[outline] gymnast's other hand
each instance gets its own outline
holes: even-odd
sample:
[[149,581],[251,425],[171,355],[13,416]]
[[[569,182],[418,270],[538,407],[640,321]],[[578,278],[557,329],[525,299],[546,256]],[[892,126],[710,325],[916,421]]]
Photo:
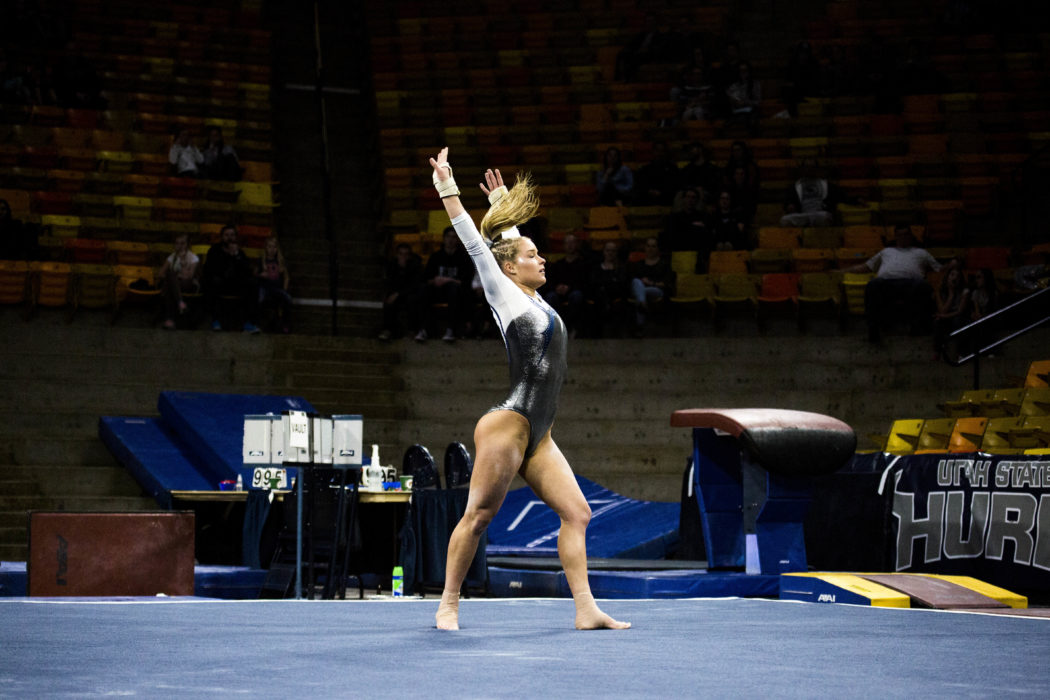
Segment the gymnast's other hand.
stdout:
[[486,196],[490,195],[492,191],[504,186],[504,183],[499,169],[488,169],[485,173],[485,183],[479,183],[480,188]]

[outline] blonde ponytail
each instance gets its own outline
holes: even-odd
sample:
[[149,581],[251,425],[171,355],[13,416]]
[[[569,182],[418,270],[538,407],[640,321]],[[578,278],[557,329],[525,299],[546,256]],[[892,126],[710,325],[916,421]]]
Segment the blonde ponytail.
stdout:
[[516,184],[488,210],[482,220],[480,226],[482,235],[491,240],[497,241],[499,236],[503,231],[525,223],[537,215],[540,207],[540,203],[529,173],[517,175]]

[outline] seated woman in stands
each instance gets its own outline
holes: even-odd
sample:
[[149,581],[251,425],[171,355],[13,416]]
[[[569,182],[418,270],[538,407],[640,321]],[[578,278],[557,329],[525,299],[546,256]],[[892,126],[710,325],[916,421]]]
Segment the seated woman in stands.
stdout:
[[284,257],[276,236],[271,235],[265,241],[263,251],[260,257],[256,271],[259,287],[259,306],[262,310],[268,303],[276,306],[278,324],[283,333],[290,333],[290,315],[292,298],[289,292],[290,279]]
[[187,312],[187,304],[183,298],[184,293],[196,293],[200,292],[199,257],[190,249],[187,234],[178,234],[174,240],[174,250],[165,260],[159,273],[165,316],[163,327],[169,330],[176,329],[176,319]]

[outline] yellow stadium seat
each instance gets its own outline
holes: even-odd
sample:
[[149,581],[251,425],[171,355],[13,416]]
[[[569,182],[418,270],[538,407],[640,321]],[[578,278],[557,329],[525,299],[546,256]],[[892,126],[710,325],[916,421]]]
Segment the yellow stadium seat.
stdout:
[[1021,450],[1044,448],[1050,447],[1050,416],[1025,416],[1021,418],[1022,422],[1020,427],[1008,429],[1008,439],[1012,447]]
[[954,418],[925,419],[914,453],[942,453],[947,451],[956,421]]
[[894,421],[892,425],[884,446],[884,452],[901,455],[913,454],[918,445],[921,432],[925,421],[921,419],[900,419]]
[[865,289],[868,282],[874,275],[867,273],[847,273],[843,275],[842,282],[847,311],[851,316],[863,316],[865,312]]
[[801,242],[802,232],[801,228],[770,226],[761,226],[758,231],[758,236],[757,247],[763,249],[791,249],[798,248]]
[[827,271],[833,266],[835,257],[834,251],[829,248],[797,248],[791,252],[791,266],[794,271],[800,273],[810,273]]
[[0,260],[0,304],[9,305],[22,305],[28,301],[30,290],[30,265],[23,261],[14,261]]
[[993,401],[995,390],[968,390],[963,392],[958,399],[943,402],[938,407],[949,417],[962,417],[983,415],[982,403]]
[[745,274],[749,272],[750,255],[749,251],[712,251],[709,256],[708,265],[708,274],[714,275],[737,274]]
[[117,306],[116,288],[117,280],[112,266],[96,264],[74,264],[72,270],[74,277],[72,313],[82,308],[91,309],[108,309],[111,314],[115,314]]
[[990,418],[987,423],[981,446],[981,451],[993,454],[1020,454],[1024,448],[1014,446],[1011,442],[1011,432],[1023,428],[1024,417],[1002,417],[998,418]]
[[1041,416],[1050,415],[1050,387],[1028,387],[1024,389],[1023,398],[1019,408],[1019,414],[1023,416]]
[[32,288],[31,305],[35,307],[40,306],[56,308],[60,308],[68,306],[71,300],[71,281],[72,269],[69,264],[60,262],[38,262],[29,264],[32,272]]
[[679,285],[681,282],[681,274],[694,274],[696,269],[697,259],[698,255],[697,251],[673,251],[671,254],[671,267],[679,276]]
[[1031,362],[1025,377],[1024,384],[1025,387],[1043,387],[1050,386],[1050,360],[1040,360]]
[[153,201],[152,198],[124,196],[114,196],[113,203],[117,208],[122,217],[128,219],[149,219],[152,214]]
[[584,228],[592,231],[613,230],[622,232],[627,230],[625,214],[625,208],[612,206],[599,206],[590,208]]
[[756,277],[749,274],[737,273],[728,274],[712,275],[715,281],[715,287],[716,293],[712,300],[714,319],[718,322],[724,321],[732,313],[754,316],[758,297],[758,285]]
[[790,249],[769,249],[760,247],[750,252],[750,271],[756,274],[779,273],[787,273],[792,266],[793,257]]
[[956,419],[948,445],[948,452],[954,453],[965,452],[977,452],[980,448],[988,419],[984,417],[962,417]]

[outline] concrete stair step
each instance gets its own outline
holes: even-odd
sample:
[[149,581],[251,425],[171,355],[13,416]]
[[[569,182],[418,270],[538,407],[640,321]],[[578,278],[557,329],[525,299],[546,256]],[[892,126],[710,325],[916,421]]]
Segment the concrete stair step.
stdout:
[[0,439],[0,457],[5,462],[17,465],[113,465],[113,457],[98,437],[59,436],[43,438],[24,437],[9,437]]
[[185,359],[188,347],[201,362],[207,362],[210,358],[235,359],[239,362],[270,357],[273,347],[261,337],[252,337],[237,333],[194,332],[166,333],[151,327],[116,327],[108,325],[65,324],[62,318],[54,319],[47,316],[35,317],[30,323],[33,332],[5,338],[5,354],[35,354],[47,356],[75,357],[82,354],[91,357],[109,356],[118,358],[159,357],[174,359]]
[[22,540],[25,540],[27,532],[27,527],[23,525],[22,527],[8,526],[10,527],[0,526],[0,543],[12,543]]
[[318,412],[326,415],[337,414],[361,414],[366,419],[392,419],[403,418],[405,414],[404,408],[391,402],[380,401],[376,398],[379,393],[391,394],[391,392],[380,392],[331,389],[327,390],[318,389],[303,393],[304,397],[308,399]]
[[399,353],[391,351],[389,347],[375,341],[358,338],[348,338],[315,337],[303,338],[294,337],[275,345],[273,358],[275,362],[288,361],[308,363],[317,362],[333,362],[374,366],[400,365],[403,361]]
[[121,466],[96,466],[92,467],[51,465],[43,466],[30,466],[6,465],[1,468],[4,476],[0,480],[0,493],[15,495],[12,484],[31,484],[33,489],[20,495],[41,495],[48,496],[71,495],[138,497],[143,495],[141,488],[129,472]]
[[0,561],[27,561],[28,557],[28,544],[5,544],[6,540],[0,540]]
[[335,384],[341,386],[352,386],[356,388],[369,389],[395,390],[403,388],[404,382],[399,378],[390,375],[389,369],[381,366],[373,367],[364,367],[338,362],[295,362],[277,361],[272,364],[273,376],[276,381],[291,386],[322,386]]
[[[26,527],[27,513],[25,510],[19,509],[4,510],[0,509],[0,528],[20,528],[24,529]],[[0,539],[0,543],[4,542]]]
[[40,495],[41,490],[38,484],[35,480],[27,479],[17,479],[6,477],[0,479],[0,492],[13,496],[27,496]]
[[[156,384],[108,382],[94,378],[90,381],[76,382],[65,382],[58,380],[20,380],[0,379],[0,393],[11,396],[20,396],[23,403],[30,410],[55,410],[67,411],[72,407],[91,411],[97,415],[140,415],[156,411],[157,396],[164,386]],[[194,383],[186,382],[179,390],[221,391],[229,387],[206,382]],[[266,385],[241,386],[246,393],[265,393]]]
[[6,496],[0,496],[0,511],[39,511],[100,512],[138,512],[160,509],[153,499],[148,497],[71,495],[59,496]]
[[7,409],[0,409],[0,443],[7,436],[34,437],[61,435],[76,436],[98,436],[98,416],[86,412],[50,411],[32,411]]
[[[115,355],[94,355],[62,356],[60,361],[53,355],[33,352],[20,357],[17,367],[0,368],[0,379],[7,380],[19,379],[73,381],[80,382],[86,377],[118,377],[127,376],[129,369],[128,357]],[[135,358],[134,375],[149,379],[153,383],[167,385],[177,383],[185,377],[185,368],[174,362],[175,357],[142,355]],[[199,381],[220,383],[228,381],[236,363],[231,359],[209,359],[201,358],[195,363],[194,378]]]

